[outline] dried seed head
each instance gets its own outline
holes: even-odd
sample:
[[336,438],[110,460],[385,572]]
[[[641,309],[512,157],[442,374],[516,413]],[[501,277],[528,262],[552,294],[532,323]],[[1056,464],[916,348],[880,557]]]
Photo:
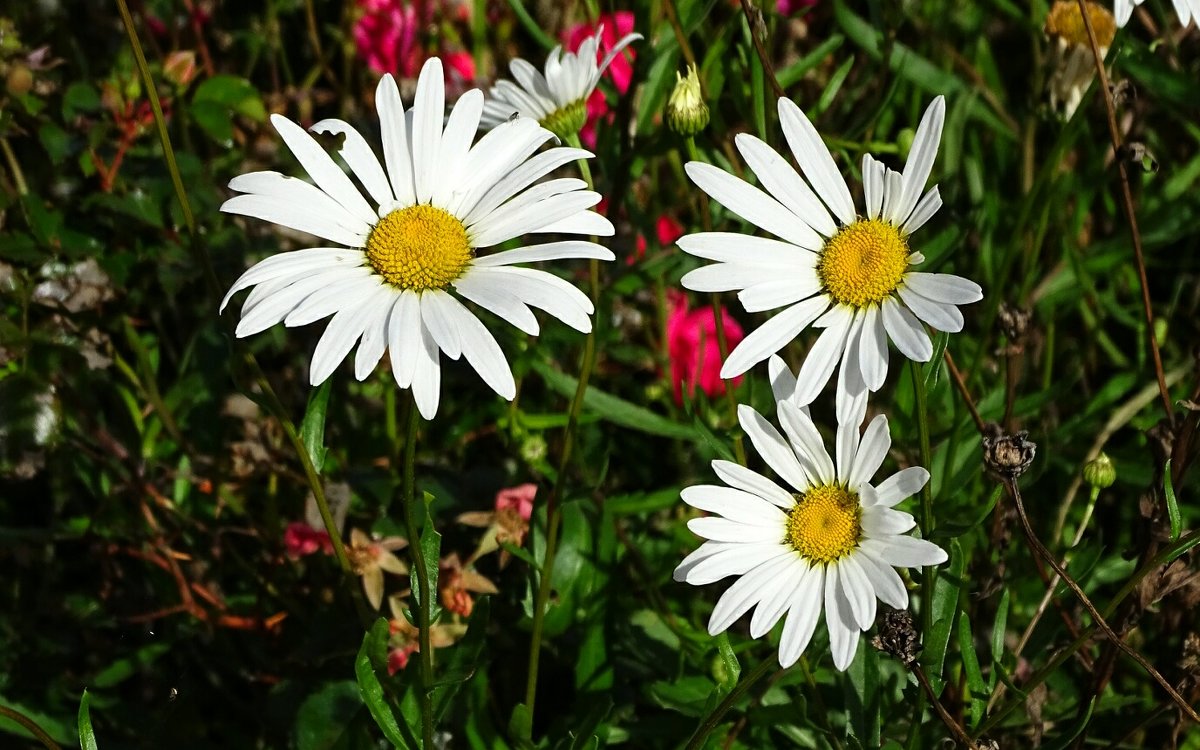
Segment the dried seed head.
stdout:
[[1031,318],[1031,314],[1029,310],[1002,303],[998,313],[998,321],[1002,332],[1008,341],[1010,347],[1015,349],[1014,353],[1019,353],[1023,348],[1023,343]]
[[999,425],[989,425],[989,434],[985,435],[982,441],[985,466],[992,475],[1000,479],[1014,479],[1024,473],[1029,467],[1034,459],[1037,445],[1027,439],[1028,434],[1025,430],[1012,435],[1004,433]]
[[907,610],[889,610],[881,618],[877,635],[872,638],[871,643],[874,647],[896,658],[906,666],[914,664],[920,654],[921,648],[912,616]]

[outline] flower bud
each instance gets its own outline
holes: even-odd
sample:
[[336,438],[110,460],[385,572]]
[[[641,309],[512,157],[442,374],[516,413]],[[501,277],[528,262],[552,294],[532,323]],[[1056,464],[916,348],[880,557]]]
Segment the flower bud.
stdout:
[[1101,452],[1097,457],[1084,465],[1083,474],[1085,481],[1092,487],[1098,489],[1108,488],[1114,483],[1116,476],[1115,468],[1107,455]]
[[703,99],[697,70],[694,64],[688,66],[686,78],[677,73],[677,83],[668,100],[666,111],[666,118],[669,128],[677,134],[686,138],[693,137],[704,129],[709,121],[709,110]]
[[32,89],[34,81],[33,73],[28,66],[20,63],[15,63],[9,69],[6,78],[6,89],[8,93],[14,96],[23,96],[28,93]]
[[164,63],[163,70],[164,76],[179,88],[185,88],[195,76],[197,70],[194,52],[190,50],[172,51],[167,57]]

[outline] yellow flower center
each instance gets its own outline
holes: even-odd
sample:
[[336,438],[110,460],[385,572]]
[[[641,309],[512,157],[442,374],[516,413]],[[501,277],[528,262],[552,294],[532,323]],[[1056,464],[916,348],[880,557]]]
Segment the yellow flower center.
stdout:
[[841,230],[826,242],[820,253],[816,269],[818,277],[825,289],[836,302],[860,308],[883,301],[898,287],[907,269],[909,252],[906,240],[894,225],[878,219],[860,219]]
[[[1058,0],[1053,6],[1046,20],[1045,31],[1048,36],[1060,38],[1072,46],[1090,47],[1090,41],[1077,0]],[[1106,49],[1110,46],[1115,36],[1116,30],[1115,18],[1109,10],[1098,3],[1090,1],[1086,3],[1088,17],[1100,47]]]
[[803,494],[794,496],[796,504],[788,514],[786,542],[812,564],[823,564],[833,562],[844,557],[857,547],[861,536],[861,506],[857,495],[838,485],[823,485],[811,488]]
[[393,211],[378,222],[367,238],[366,253],[370,266],[389,283],[401,289],[417,291],[443,288],[463,275],[474,256],[465,228],[461,221],[443,209],[428,205],[416,205]]

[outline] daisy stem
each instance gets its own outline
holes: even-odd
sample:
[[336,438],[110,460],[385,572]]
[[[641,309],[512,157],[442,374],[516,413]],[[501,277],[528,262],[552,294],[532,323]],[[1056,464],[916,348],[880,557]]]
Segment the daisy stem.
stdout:
[[702,722],[687,744],[684,750],[696,750],[703,746],[708,736],[720,722],[729,709],[739,701],[752,686],[769,672],[774,663],[770,657],[762,661],[753,671],[739,682]]
[[[710,304],[713,312],[718,350],[722,364],[728,358],[729,349],[720,294],[715,292],[710,294]],[[746,465],[747,461],[743,440],[738,428],[737,406],[731,387],[727,386],[723,389],[733,436],[735,454],[740,464]],[[702,225],[706,232],[711,229],[711,221],[710,206],[707,195],[701,192]],[[688,136],[685,140],[688,157],[693,161],[704,162],[695,144],[694,137]],[[699,356],[704,356],[702,348]]]
[[1108,127],[1114,151],[1114,157],[1120,178],[1122,202],[1131,233],[1135,263],[1139,279],[1144,313],[1147,325],[1147,339],[1152,356],[1159,390],[1168,424],[1174,426],[1175,422],[1174,411],[1166,380],[1159,348],[1140,233],[1135,212],[1128,174],[1125,164],[1124,146],[1116,118],[1113,97],[1099,44],[1084,0],[1077,0],[1090,43],[1099,81],[1099,87],[1106,111]]
[[[931,451],[925,381],[920,364],[910,360],[910,373],[913,386],[921,465],[928,470],[931,464]],[[922,643],[927,638],[932,629],[932,612],[931,599],[934,586],[934,567],[925,567],[922,571]],[[924,538],[928,539],[933,529],[932,491],[928,481],[921,490],[921,531]],[[919,736],[919,728],[926,706],[924,692],[918,696],[907,747],[914,747],[914,742]]]
[[422,747],[428,750],[433,749],[433,713],[432,709],[433,653],[431,642],[431,604],[433,595],[427,564],[422,543],[415,488],[415,457],[419,418],[419,412],[409,389],[406,400],[407,424],[403,460],[403,495],[405,520],[409,542],[409,549],[415,569],[415,577],[420,594],[417,610],[421,687],[418,694],[421,715],[422,735]]
[[[597,313],[591,332],[587,334],[576,390],[569,409],[567,425],[564,430],[563,445],[556,476],[546,503],[546,547],[535,597],[530,641],[525,702],[531,725],[534,714],[541,645],[546,610],[552,585],[552,576],[557,553],[559,528],[561,521],[560,501],[565,483],[585,394],[595,362],[596,334],[601,316]],[[588,265],[592,303],[598,309],[600,285],[600,269],[598,260],[592,259]],[[595,189],[592,175],[586,160],[580,159],[579,164],[582,177],[590,189]],[[572,135],[565,139],[571,147],[582,148],[578,136]]]

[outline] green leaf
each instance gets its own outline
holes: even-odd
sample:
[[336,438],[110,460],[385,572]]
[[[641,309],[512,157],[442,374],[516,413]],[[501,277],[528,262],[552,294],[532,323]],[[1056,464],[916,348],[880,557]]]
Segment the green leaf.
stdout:
[[89,696],[87,690],[85,689],[81,698],[77,720],[79,739],[82,750],[99,750],[95,737],[90,716],[89,705]]
[[934,338],[933,343],[934,347],[933,352],[928,362],[923,366],[924,370],[924,379],[927,390],[931,390],[936,386],[943,363],[943,356],[949,341],[949,334],[946,332],[939,332]]
[[1001,664],[1004,650],[1005,635],[1007,624],[1007,619],[1010,603],[1010,590],[1006,587],[1002,593],[998,604],[990,641],[992,660],[993,664]]
[[47,122],[38,129],[38,137],[54,165],[59,165],[68,154],[70,138],[66,131],[54,123]]
[[[424,510],[424,519],[420,537],[420,541],[425,563],[426,573],[431,591],[436,593],[439,569],[441,535],[435,528],[430,510],[434,497],[426,491],[423,502]],[[413,600],[413,605],[418,609],[426,606],[426,599],[415,565],[410,575]],[[436,622],[442,611],[436,595],[429,597],[429,621],[431,625]]]
[[306,698],[299,708],[294,730],[294,734],[297,750],[332,750],[344,740],[343,736],[364,704],[356,681],[345,680],[327,683]]
[[940,693],[943,683],[942,675],[944,662],[956,616],[965,565],[965,558],[959,540],[951,540],[949,566],[940,570],[934,588],[931,611],[932,626],[925,644],[921,659],[935,693]]
[[[699,437],[692,427],[678,423],[644,408],[602,391],[590,385],[583,400],[584,409],[614,424],[650,434],[674,439],[695,440]],[[532,366],[543,378],[551,389],[567,397],[574,397],[578,379],[558,371],[544,362],[535,361]]]
[[613,682],[613,666],[608,654],[605,624],[602,619],[588,624],[581,644],[575,666],[575,687],[579,692],[601,693],[612,688]]
[[1167,459],[1164,470],[1164,492],[1170,524],[1170,541],[1174,542],[1179,539],[1182,529],[1182,520],[1171,478],[1171,460]]
[[1094,696],[1089,701],[1086,710],[1079,716],[1077,721],[1062,735],[1054,740],[1043,745],[1043,750],[1064,750],[1069,747],[1088,725],[1092,717],[1098,698]]
[[378,665],[385,665],[389,633],[389,625],[387,619],[380,617],[365,635],[355,661],[355,671],[359,692],[376,724],[390,743],[397,748],[416,748],[417,744],[411,744],[402,734],[394,713],[386,698],[376,671]]
[[222,105],[230,111],[257,121],[266,121],[267,113],[257,89],[246,79],[232,75],[217,75],[203,81],[198,87],[193,97],[193,103],[212,103]]
[[958,622],[958,642],[963,664],[963,668],[966,679],[970,704],[970,727],[976,726],[983,716],[989,691],[983,678],[978,657],[975,649],[974,640],[969,617],[966,611],[960,611]]
[[740,663],[733,649],[727,632],[722,631],[715,639],[723,668],[721,672],[721,688],[727,693],[737,686],[742,671]]
[[518,748],[527,748],[532,747],[532,715],[525,703],[519,703],[514,708],[508,724],[508,734]]
[[847,680],[845,686],[847,697],[851,732],[864,750],[873,750],[881,745],[881,727],[880,714],[882,709],[879,685],[879,652],[873,648],[860,648],[847,671]]
[[319,476],[322,471],[327,452],[324,443],[324,431],[332,379],[327,379],[311,394],[308,403],[300,428],[300,436],[315,470]]

